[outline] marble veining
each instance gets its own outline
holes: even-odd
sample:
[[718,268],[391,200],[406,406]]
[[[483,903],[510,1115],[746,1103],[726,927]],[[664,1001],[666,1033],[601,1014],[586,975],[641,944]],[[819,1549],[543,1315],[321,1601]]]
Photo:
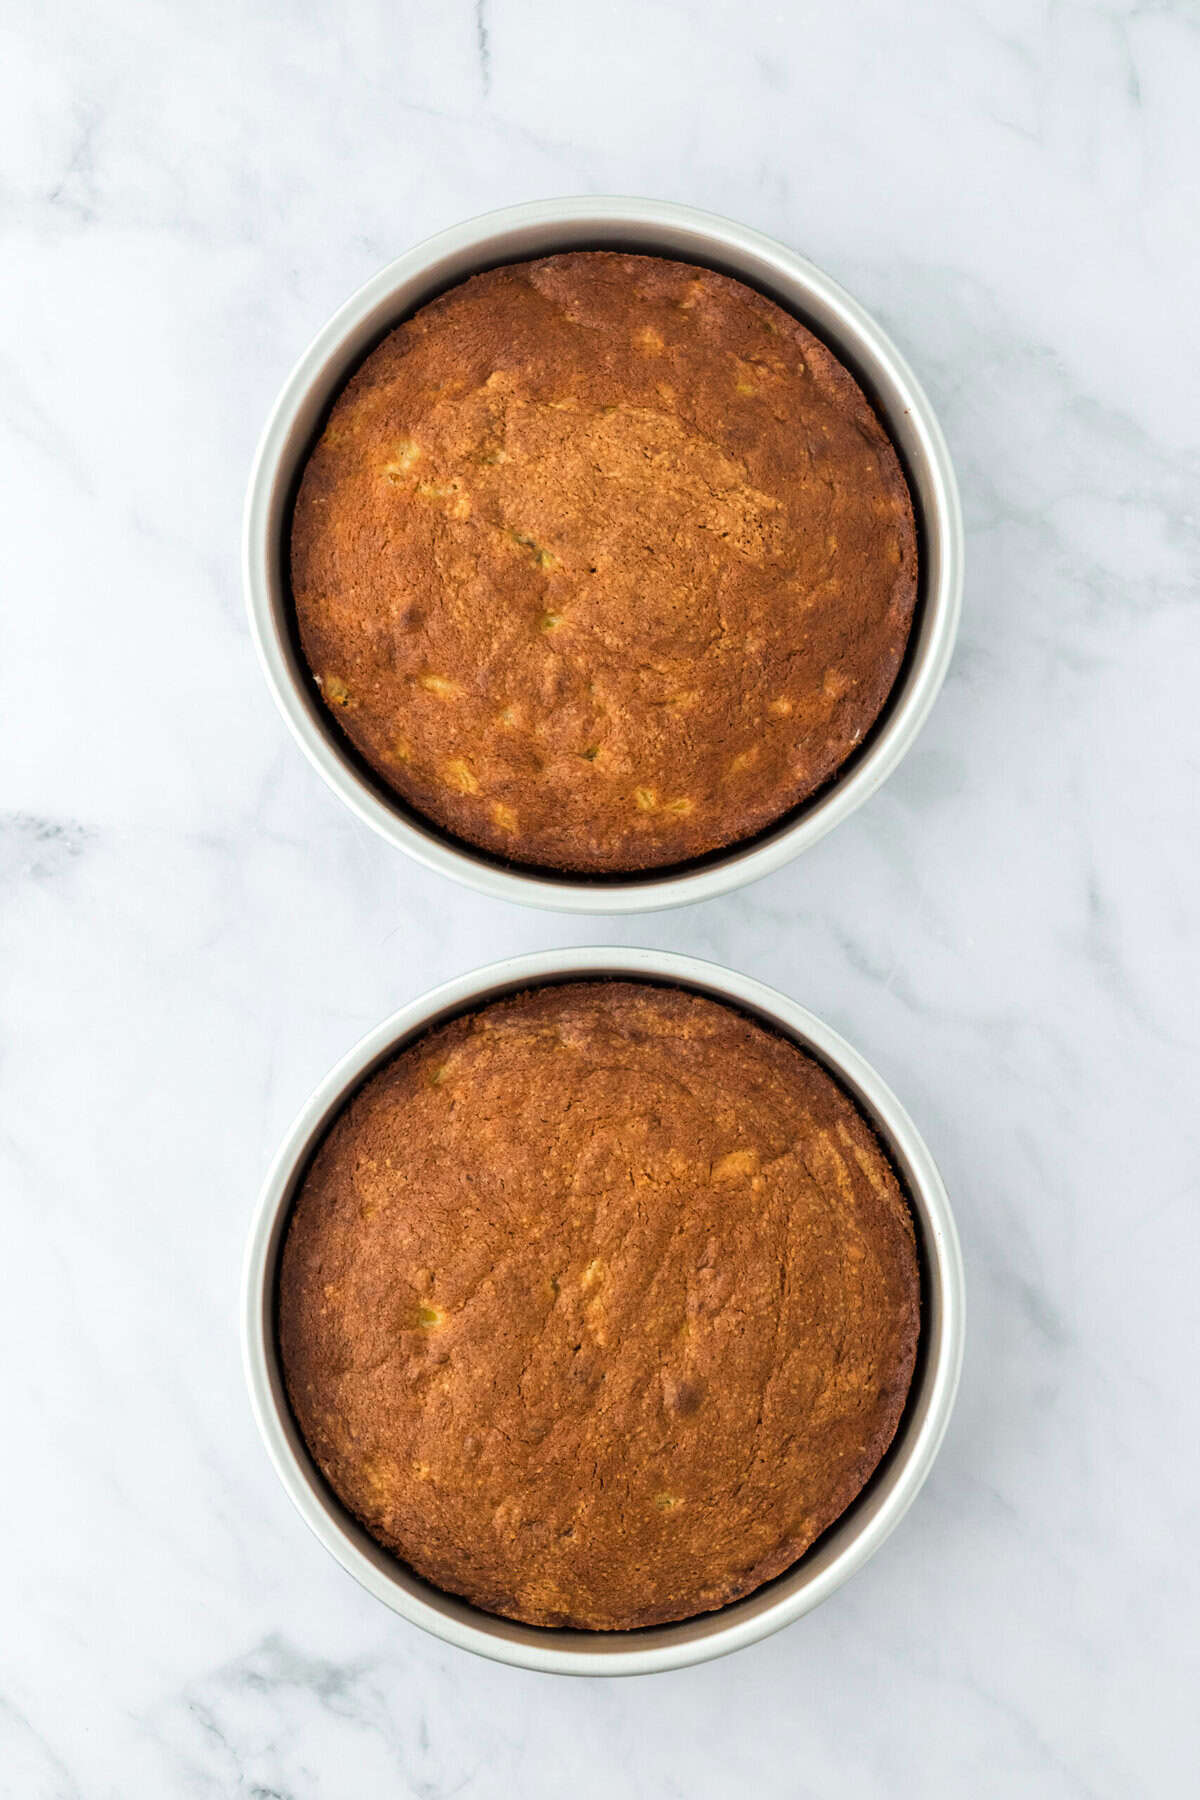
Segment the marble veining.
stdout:
[[[1196,1786],[1196,1270],[1198,1243],[1197,596],[1200,16],[1188,0],[989,0],[831,6],[490,0],[346,5],[15,0],[2,26],[0,423],[6,588],[0,815],[0,1181],[6,1232],[0,1348],[7,1398],[0,1599],[0,1794],[58,1797],[599,1796],[1177,1796]],[[506,952],[600,940],[661,945],[730,962],[782,987],[846,1032],[898,1090],[939,1158],[961,1222],[970,1291],[963,1394],[940,1461],[918,1504],[872,1565],[808,1620],[726,1662],[640,1682],[554,1681],[474,1660],[406,1627],[356,1588],[306,1534],[269,1469],[244,1402],[236,1334],[237,1275],[250,1204],[273,1147],[313,1084],[364,1029],[434,981]],[[253,662],[238,585],[239,508],[256,434],[288,367],[337,302],[395,253],[449,222],[518,199],[573,192],[643,193],[688,201],[756,224],[813,257],[880,316],[925,381],[959,465],[969,544],[964,632],[942,699],[905,766],[866,807],[801,861],[738,896],[640,921],[541,916],[485,902],[402,860],[346,814],[291,745]]]

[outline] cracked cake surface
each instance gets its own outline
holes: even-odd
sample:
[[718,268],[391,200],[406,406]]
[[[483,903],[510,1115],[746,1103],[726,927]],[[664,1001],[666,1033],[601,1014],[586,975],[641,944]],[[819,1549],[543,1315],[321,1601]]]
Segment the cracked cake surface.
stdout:
[[875,1470],[898,1426],[912,1377],[920,1327],[920,1289],[912,1215],[887,1157],[853,1100],[810,1055],[728,1006],[684,990],[616,980],[547,986],[492,1004],[417,1039],[367,1080],[333,1124],[302,1183],[283,1245],[279,1292],[279,1343],[291,1405],[313,1457],[339,1498],[380,1542],[433,1583],[490,1611],[536,1624],[622,1630],[717,1609],[785,1570],[842,1514]]
[[340,394],[306,462],[291,522],[290,573],[302,648],[329,713],[386,787],[457,839],[516,863],[584,874],[665,868],[752,837],[825,786],[865,738],[886,703],[903,659],[917,596],[917,542],[910,494],[894,447],[853,376],[797,319],[752,289],[713,270],[646,256],[590,251],[503,266],[474,277],[422,308],[372,350]]

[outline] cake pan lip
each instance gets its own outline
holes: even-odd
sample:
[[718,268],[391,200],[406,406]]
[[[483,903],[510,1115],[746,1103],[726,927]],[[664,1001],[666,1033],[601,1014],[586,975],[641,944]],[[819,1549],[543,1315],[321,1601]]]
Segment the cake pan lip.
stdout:
[[[279,1148],[259,1197],[245,1253],[241,1312],[243,1361],[252,1409],[272,1463],[290,1499],[321,1543],[361,1585],[410,1622],[451,1644],[497,1661],[543,1672],[588,1675],[632,1675],[670,1670],[718,1657],[765,1638],[815,1607],[868,1561],[907,1512],[933,1464],[952,1411],[961,1368],[964,1324],[964,1276],[953,1212],[933,1158],[903,1107],[871,1066],[832,1028],[786,996],[749,976],[686,955],[627,947],[591,947],[540,952],[497,962],[450,980],[403,1006],[364,1036],[319,1083]],[[762,1589],[712,1614],[630,1633],[547,1630],[496,1617],[431,1587],[374,1543],[333,1499],[304,1447],[286,1400],[275,1334],[277,1261],[297,1182],[333,1116],[371,1070],[406,1042],[448,1017],[531,986],[586,977],[664,981],[726,1000],[762,1018],[813,1051],[863,1104],[902,1175],[917,1224],[924,1262],[922,1347],[908,1408],[878,1478],[799,1563]]]
[[[908,363],[878,324],[842,287],[801,255],[748,226],[685,205],[648,199],[592,196],[528,202],[462,222],[414,246],[366,282],[319,331],[287,379],[266,424],[252,467],[244,515],[243,576],[252,633],[268,686],[290,730],[320,775],[361,820],[417,861],[492,897],[568,913],[630,914],[710,899],[772,872],[815,843],[868,799],[902,760],[928,717],[949,665],[962,608],[963,528],[953,464],[935,414]],[[324,717],[294,642],[280,546],[295,483],[320,413],[373,341],[422,301],[480,267],[605,242],[719,266],[769,290],[810,320],[873,390],[873,399],[904,456],[922,517],[924,576],[918,636],[876,735],[856,761],[795,818],[747,845],[688,869],[619,879],[545,874],[507,867],[438,832],[367,778]]]

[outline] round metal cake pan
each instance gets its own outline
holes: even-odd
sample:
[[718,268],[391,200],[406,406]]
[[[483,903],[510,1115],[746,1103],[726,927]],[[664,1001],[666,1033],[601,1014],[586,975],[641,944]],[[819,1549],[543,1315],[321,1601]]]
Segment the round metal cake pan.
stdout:
[[[461,976],[412,1002],[368,1034],[321,1082],[283,1142],[264,1184],[246,1251],[242,1316],[244,1362],[252,1407],[272,1462],[291,1500],[322,1544],[363,1586],[404,1618],[454,1645],[500,1661],[546,1672],[612,1676],[663,1671],[713,1658],[753,1643],[812,1610],[870,1558],[904,1516],[928,1474],[946,1429],[959,1379],[964,1317],[963,1269],[952,1211],[933,1159],[900,1103],[863,1058],[832,1029],[793,1001],[747,976],[682,955],[630,948],[590,948],[529,954]],[[664,1626],[613,1633],[532,1627],[492,1615],[433,1587],[379,1546],[334,1497],[312,1460],[289,1408],[279,1357],[276,1322],[278,1265],[290,1211],[299,1184],[327,1128],[356,1089],[380,1064],[423,1032],[465,1011],[539,984],[589,978],[633,978],[680,986],[733,1004],[790,1037],[822,1062],[861,1105],[889,1155],[907,1193],[917,1232],[922,1284],[922,1336],[909,1402],[891,1448],[857,1501],[790,1570],[752,1594],[718,1611]]]
[[[916,378],[890,339],[849,294],[807,260],[753,229],[688,207],[643,199],[579,198],[524,204],[457,225],[407,252],[364,285],[320,331],[289,377],[265,428],[252,470],[245,513],[244,578],[252,630],[267,682],[288,725],[316,769],[354,812],[398,849],[481,892],[520,903],[571,912],[630,913],[706,900],[770,873],[807,848],[862,804],[899,763],[922,727],[944,678],[955,640],[961,604],[963,553],[962,521],[953,467],[938,422]],[[676,870],[621,877],[573,876],[512,867],[445,834],[387,790],[355,754],[323,707],[299,647],[289,587],[287,546],[292,506],[305,459],[330,405],[354,369],[387,331],[443,290],[488,267],[584,247],[625,249],[710,266],[750,283],[802,319],[853,370],[885,423],[905,465],[917,517],[920,572],[918,604],[906,659],[885,711],[853,758],[821,793],[750,842]]]

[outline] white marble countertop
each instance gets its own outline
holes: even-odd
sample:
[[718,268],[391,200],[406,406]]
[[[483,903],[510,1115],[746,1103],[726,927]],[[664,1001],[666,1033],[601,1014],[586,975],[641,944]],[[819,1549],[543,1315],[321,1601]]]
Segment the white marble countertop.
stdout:
[[[0,57],[3,565],[2,935],[4,1523],[0,1549],[0,1792],[31,1797],[617,1796],[1182,1796],[1196,1778],[1197,905],[1196,784],[1200,19],[1191,3],[808,4],[448,0],[447,5],[21,0],[7,11]],[[836,1023],[896,1087],[939,1157],[960,1218],[969,1282],[968,1352],[958,1413],[918,1505],[872,1564],[815,1615],[729,1661],[638,1682],[562,1681],[488,1665],[422,1636],[357,1589],[307,1534],[268,1467],[242,1391],[235,1304],[244,1229],[270,1151],[316,1080],[368,1025],[439,978],[510,951],[603,940],[679,947],[759,974]],[[947,687],[917,748],[880,795],[800,862],[736,897],[639,921],[575,920],[487,903],[410,864],[356,824],[301,759],[269,701],[249,645],[238,580],[239,507],[255,437],[288,366],[338,301],[393,254],[455,219],[522,198],[585,190],[680,198],[748,221],[804,251],[874,309],[913,361],[944,421],[964,488],[969,563],[964,631]]]

